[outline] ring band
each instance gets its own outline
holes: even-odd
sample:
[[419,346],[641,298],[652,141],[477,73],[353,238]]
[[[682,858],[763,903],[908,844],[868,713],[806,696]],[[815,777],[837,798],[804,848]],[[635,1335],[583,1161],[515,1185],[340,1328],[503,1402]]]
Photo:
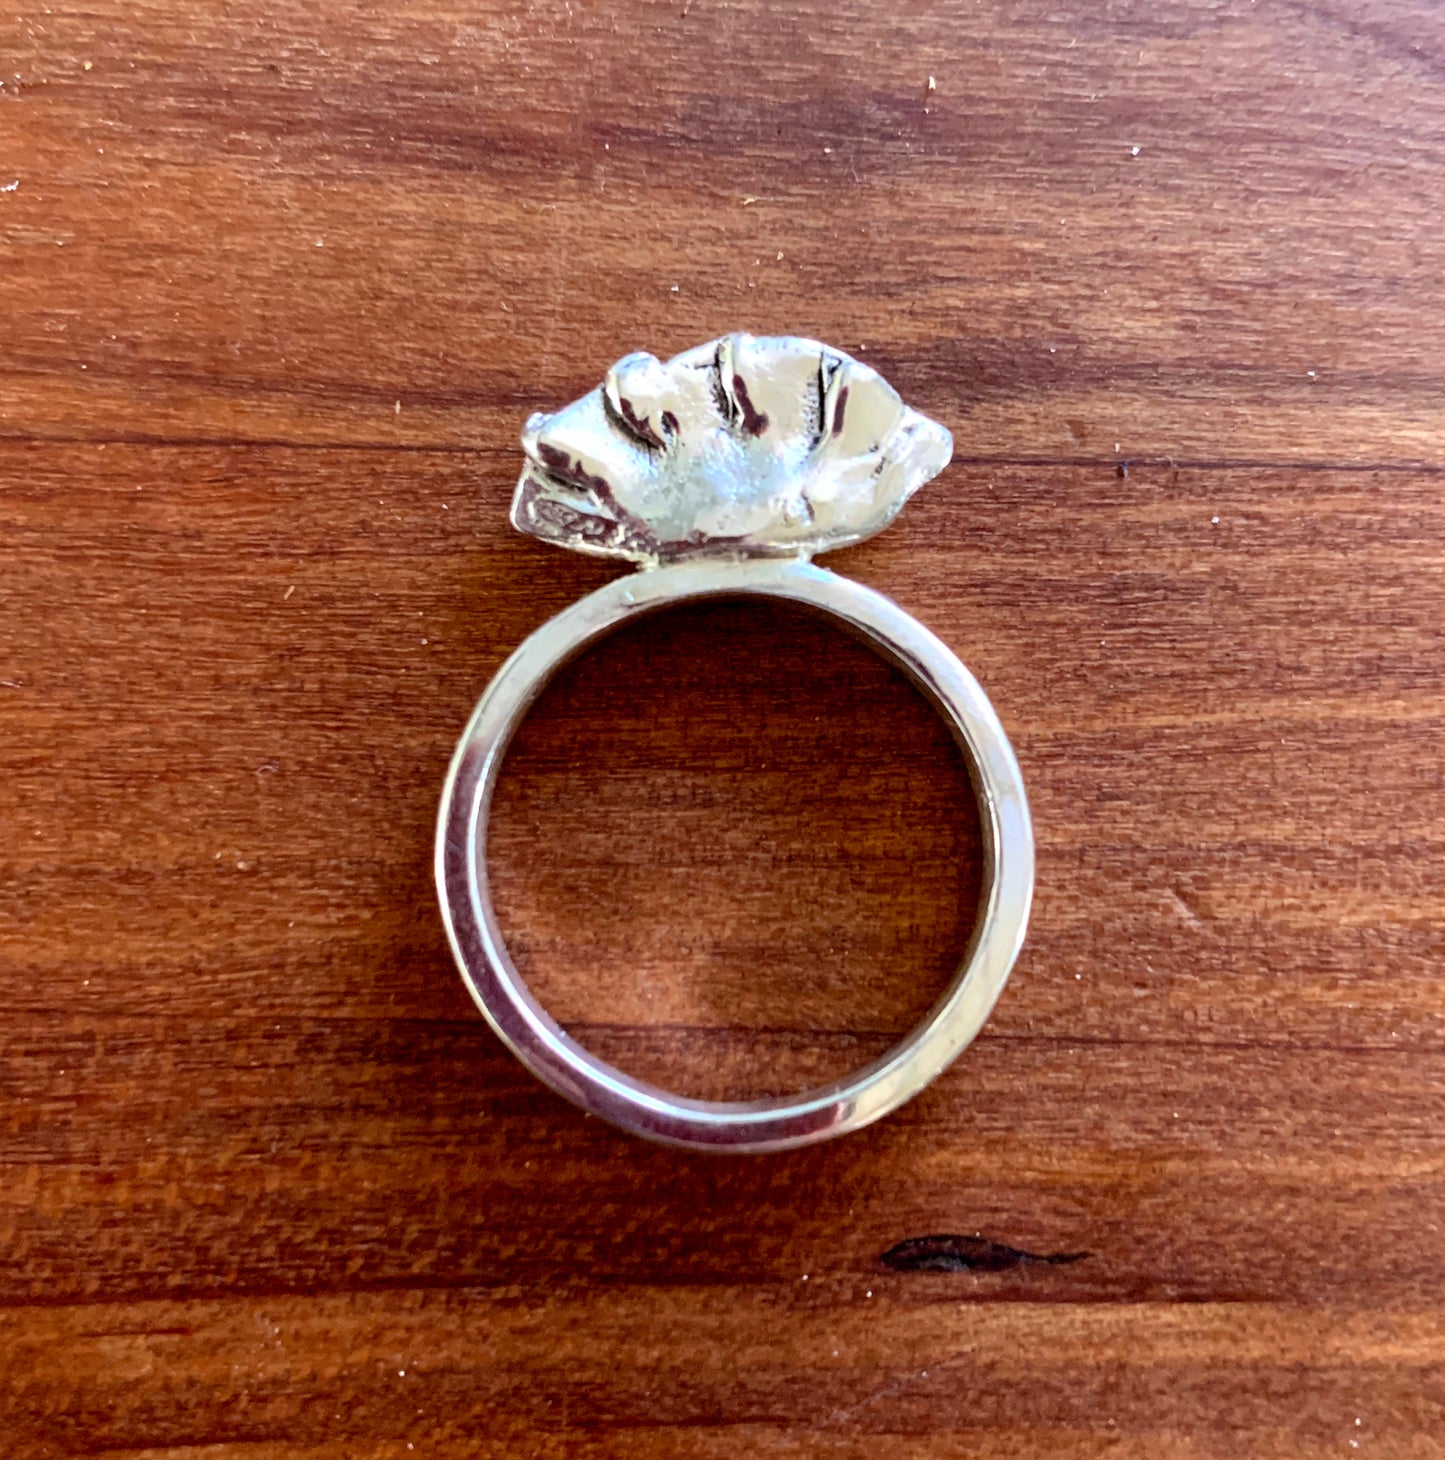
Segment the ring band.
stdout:
[[[846,577],[801,561],[682,563],[609,583],[557,615],[523,643],[493,679],[462,738],[443,792],[436,871],[451,944],[467,986],[496,1033],[538,1078],[588,1111],[635,1133],[679,1146],[765,1152],[801,1145],[859,1128],[894,1109],[932,1081],[973,1039],[1000,995],[1023,938],[1033,888],[1033,841],[1022,779],[1004,731],[977,681],[940,640],[886,597]],[[548,680],[560,667],[599,638],[642,615],[673,605],[717,596],[766,596],[809,606],[840,623],[905,671],[947,720],[967,758],[979,805],[986,856],[980,914],[964,961],[941,1000],[917,1029],[881,1059],[835,1084],[792,1098],[736,1102],[708,1102],[675,1096],[635,1080],[596,1057],[565,1033],[536,1001],[517,972],[505,945],[489,895],[485,855],[486,822],[508,741]]]
[[[890,599],[853,580],[816,566],[797,550],[780,555],[766,525],[758,537],[765,555],[741,552],[715,553],[715,534],[660,541],[655,520],[632,509],[586,445],[547,450],[546,426],[535,418],[524,441],[534,462],[523,475],[513,520],[528,527],[527,504],[585,492],[579,512],[594,507],[606,527],[543,513],[539,535],[567,535],[567,545],[641,560],[647,571],[614,580],[564,610],[531,635],[495,674],[461,738],[443,790],[436,851],[437,886],[451,946],[469,991],[499,1037],[541,1081],[588,1111],[643,1137],[682,1147],[755,1153],[804,1145],[859,1128],[890,1112],[930,1083],[974,1038],[999,996],[1023,941],[1035,880],[1033,836],[1021,774],[1003,728],[977,681],[944,643]],[[508,953],[491,900],[486,861],[488,816],[507,746],[527,712],[556,671],[602,637],[646,615],[680,604],[722,596],[783,599],[829,617],[905,672],[950,725],[968,763],[981,817],[985,858],[979,914],[965,957],[946,991],[923,1021],[890,1052],[850,1076],[794,1097],[720,1103],[681,1097],[636,1080],[592,1054],[563,1030],[531,994]],[[840,360],[862,373],[866,368],[810,342],[732,339],[710,349],[715,369],[735,368],[738,390],[767,432],[776,379],[757,366],[745,376],[747,352],[808,349],[814,361]],[[647,422],[629,391],[612,413],[646,445]],[[857,512],[833,518],[832,535],[862,536]],[[689,551],[649,554],[660,543],[683,541]],[[850,376],[852,386],[883,383],[871,372]],[[813,518],[783,517],[784,535],[796,520],[815,527]],[[827,412],[826,388],[819,390],[820,411]],[[904,481],[904,497],[919,483]]]

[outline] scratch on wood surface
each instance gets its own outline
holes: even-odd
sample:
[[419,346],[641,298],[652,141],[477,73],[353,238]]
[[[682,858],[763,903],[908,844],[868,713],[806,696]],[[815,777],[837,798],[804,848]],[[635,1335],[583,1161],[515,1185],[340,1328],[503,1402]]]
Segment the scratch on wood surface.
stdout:
[[1171,906],[1185,923],[1199,932],[1213,933],[1206,921],[1175,888],[1171,887],[1165,891]]
[[852,1403],[831,1411],[816,1422],[813,1428],[818,1429],[837,1427],[846,1423],[868,1408],[904,1392],[916,1383],[928,1377],[929,1369],[922,1369],[889,1379]]

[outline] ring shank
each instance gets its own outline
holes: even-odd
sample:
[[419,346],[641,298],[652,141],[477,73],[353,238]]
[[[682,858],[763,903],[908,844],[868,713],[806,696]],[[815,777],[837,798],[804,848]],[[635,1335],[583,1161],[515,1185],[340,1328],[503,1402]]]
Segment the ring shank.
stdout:
[[[858,1128],[888,1113],[925,1087],[972,1041],[1000,994],[1023,940],[1034,882],[1034,847],[1020,771],[1001,725],[980,686],[947,646],[892,601],[859,583],[799,559],[684,562],[614,580],[566,609],[531,635],[498,671],[479,703],[455,753],[443,792],[437,836],[436,873],[444,921],[463,979],[495,1032],[538,1078],[585,1109],[648,1139],[701,1150],[764,1151],[797,1147]],[[511,737],[552,675],[590,644],[639,616],[696,599],[733,596],[777,597],[819,611],[856,635],[910,676],[952,728],[969,764],[979,803],[985,852],[984,887],[977,925],[958,971],[928,1016],[895,1047],[871,1064],[831,1084],[790,1097],[715,1103],[673,1095],[625,1075],[572,1040],[541,1007],[517,972],[504,942],[487,886],[485,836],[491,800]]]

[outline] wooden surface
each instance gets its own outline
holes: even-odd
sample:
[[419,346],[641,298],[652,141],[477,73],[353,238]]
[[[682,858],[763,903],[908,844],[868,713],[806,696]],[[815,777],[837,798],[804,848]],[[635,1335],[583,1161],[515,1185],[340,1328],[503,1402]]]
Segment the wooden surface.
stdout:
[[[0,1425],[6,1457],[740,1457],[1424,1457],[1445,1454],[1445,791],[1445,563],[1445,19],[1427,3],[762,2],[544,3],[8,3],[0,7],[0,767]],[[774,1158],[700,1159],[634,1143],[545,1093],[490,1036],[452,969],[429,884],[434,806],[453,741],[490,674],[524,634],[613,571],[521,539],[504,525],[525,413],[575,397],[629,348],[673,352],[732,328],[812,333],[864,357],[956,434],[957,462],[879,539],[828,561],[892,595],[956,647],[987,687],[1020,753],[1039,833],[1039,898],[1027,950],[984,1036],[926,1095],[865,1134]],[[790,614],[721,605],[616,641],[555,684],[516,748],[499,808],[493,875],[518,960],[569,1028],[625,1066],[705,1095],[783,1089],[867,1058],[925,1008],[966,935],[979,851],[962,768],[915,694],[849,641]]]

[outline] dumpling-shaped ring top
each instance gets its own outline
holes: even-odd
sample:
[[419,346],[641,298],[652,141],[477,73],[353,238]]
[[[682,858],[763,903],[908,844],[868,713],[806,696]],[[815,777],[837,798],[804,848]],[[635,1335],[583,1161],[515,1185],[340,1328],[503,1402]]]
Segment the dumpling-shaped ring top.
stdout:
[[604,385],[552,415],[533,415],[522,438],[527,460],[513,503],[512,522],[520,531],[581,551],[650,565],[686,557],[808,556],[862,540],[886,527],[916,489],[944,469],[953,451],[948,430],[907,406],[875,370],[818,342],[793,337],[757,338],[737,333],[661,362],[647,353],[629,354],[610,370]]

